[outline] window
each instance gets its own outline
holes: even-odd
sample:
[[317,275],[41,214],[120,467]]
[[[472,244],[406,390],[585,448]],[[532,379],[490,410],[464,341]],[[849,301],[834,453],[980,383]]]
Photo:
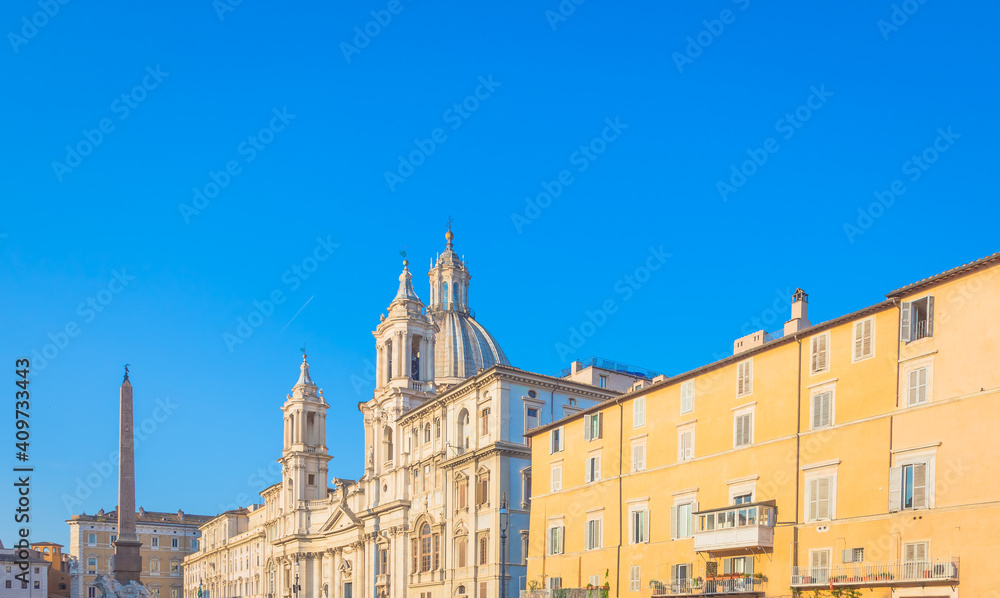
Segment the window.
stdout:
[[462,478],[457,481],[456,488],[456,503],[458,509],[464,509],[468,507],[467,499],[468,487],[468,478]]
[[737,376],[737,396],[740,397],[752,394],[752,359],[751,359],[738,363]]
[[87,572],[90,574],[96,573],[97,569],[97,557],[88,557],[87,562]]
[[693,536],[693,514],[697,509],[695,502],[688,502],[677,504],[671,508],[671,539],[677,539],[687,538]]
[[636,565],[632,565],[630,569],[630,584],[629,588],[631,592],[639,592],[641,589],[641,571],[640,566]]
[[476,494],[477,501],[476,503],[478,507],[489,503],[489,471],[485,472],[481,472],[477,477]]
[[925,367],[917,368],[909,371],[907,377],[907,406],[913,406],[923,404],[927,402],[928,375],[929,367]]
[[171,538],[171,548],[175,549],[179,548],[179,539],[177,538]]
[[424,428],[424,442],[425,444],[431,442],[431,424],[427,423]]
[[585,533],[585,550],[592,550],[601,548],[602,540],[601,531],[602,523],[602,519],[597,518],[586,520]]
[[33,582],[33,589],[40,589],[40,581],[37,581],[37,580]]
[[864,562],[864,550],[863,546],[858,548],[844,549],[842,553],[842,563],[849,563]]
[[688,380],[682,383],[681,388],[680,413],[683,414],[688,413],[694,410],[694,394],[695,390],[694,385],[694,380]]
[[602,416],[599,412],[597,414],[584,415],[584,424],[585,440],[590,441],[602,438]]
[[423,468],[423,482],[422,491],[427,492],[431,490],[431,472],[430,470],[431,468],[429,464],[425,464]]
[[562,589],[561,577],[551,577],[546,579],[548,589],[553,590],[558,589]]
[[826,427],[832,425],[833,421],[833,394],[832,390],[813,394],[811,404],[811,425],[812,429],[816,429]]
[[440,418],[435,418],[434,420],[435,438],[440,438],[441,436],[441,422]]
[[415,574],[419,572],[419,563],[420,551],[419,538],[411,538],[411,565],[412,569],[411,572]]
[[912,565],[926,563],[928,559],[928,542],[912,542],[903,544],[903,551],[904,561],[913,572],[907,575],[909,577],[919,577],[921,573],[920,570],[922,567]]
[[526,507],[530,505],[532,487],[531,489],[532,479],[530,469],[530,467],[522,472],[522,505]]
[[568,401],[568,405],[571,406],[576,406],[577,404],[577,399],[575,398],[569,398]]
[[467,538],[463,537],[457,538],[455,543],[456,549],[456,555],[457,567],[465,567],[467,563],[467,549],[468,551],[467,543],[468,545]]
[[676,581],[678,585],[685,587],[690,583],[691,576],[693,569],[693,564],[677,564],[672,567],[672,579]]
[[190,544],[192,551],[197,551],[199,548],[199,540],[195,539],[191,539]]
[[560,452],[564,450],[564,444],[563,427],[554,428],[550,433],[550,453]]
[[747,504],[752,502],[752,494],[749,493],[745,494],[737,495],[733,497],[733,505]]
[[111,534],[110,537],[110,544],[114,545],[113,544],[117,541],[117,535],[115,534]]
[[811,360],[810,373],[815,374],[829,370],[829,359],[828,355],[829,333],[825,333],[811,338]]
[[[539,421],[537,408],[526,408],[525,413],[525,423],[524,428],[526,433],[538,426]],[[526,446],[531,446],[531,438],[526,436],[525,435],[524,440]]]
[[12,588],[12,580],[8,579],[9,580],[5,580],[5,588],[10,589]]
[[311,486],[316,484],[315,483],[315,475],[313,474],[308,474],[307,477],[307,484]]
[[160,563],[158,559],[154,558],[150,560],[150,572],[153,574],[158,574],[160,571]]
[[170,563],[170,571],[172,574],[175,573],[179,573],[179,561],[175,560],[171,560]]
[[649,542],[649,510],[644,506],[633,510],[629,514],[629,536],[631,544],[644,543]]
[[485,408],[480,411],[480,423],[481,429],[480,431],[482,436],[486,436],[489,435],[489,424],[490,408]]
[[682,461],[692,459],[694,458],[694,439],[695,437],[694,428],[689,426],[678,431],[678,461]]
[[807,521],[816,521],[833,519],[835,510],[835,496],[836,480],[835,476],[824,476],[806,480],[806,493]]
[[151,547],[155,548],[159,547],[159,537],[155,536],[154,536],[152,537],[151,538]]
[[551,492],[561,491],[562,487],[561,480],[562,482],[561,469],[561,465],[553,465],[551,471]]
[[931,477],[932,459],[925,461],[918,461],[901,465],[890,469],[889,496],[890,503],[889,507],[890,513],[902,510],[928,508],[930,504],[929,495],[932,490]]
[[172,587],[170,590],[170,598],[180,598],[180,589],[178,588]]
[[737,557],[724,559],[724,574],[752,574],[754,561],[753,557],[746,556],[748,557]]
[[753,410],[737,412],[734,418],[734,448],[750,445],[753,441]]
[[488,562],[488,536],[485,534],[480,534],[479,543],[479,565],[486,565]]
[[644,471],[646,467],[646,443],[644,439],[642,440],[634,441],[632,445],[632,450],[631,471],[633,472]]
[[594,482],[600,480],[600,466],[601,458],[599,454],[594,456],[588,457],[585,463],[585,482],[588,483]]
[[550,555],[559,554],[563,554],[563,548],[564,526],[554,526],[549,528],[547,541],[548,545],[547,553]]
[[873,356],[874,317],[871,317],[855,323],[853,329],[854,346],[853,353],[853,361],[857,361],[868,358]]
[[488,597],[488,582],[481,582],[479,585],[479,598],[484,598]]
[[607,388],[607,376],[605,375],[600,375],[599,378],[599,387],[602,388]]
[[912,302],[903,302],[900,307],[900,340],[906,343],[933,336],[933,323],[934,299],[931,295]]
[[87,543],[88,541],[88,545],[96,545],[97,541],[97,535],[93,533],[89,533],[87,537],[88,538]]
[[429,524],[425,523],[420,527],[420,572],[427,572],[431,570],[432,554],[432,544],[431,529]]
[[633,428],[643,427],[645,424],[645,396],[634,399],[633,404]]
[[[88,598],[96,598],[96,587],[94,586],[90,586],[89,585],[87,594]],[[10,583],[8,580],[8,584]]]
[[823,584],[827,584],[829,580],[830,572],[831,551],[827,549],[822,550],[814,550],[810,551],[810,560],[809,575],[814,578],[816,583]]

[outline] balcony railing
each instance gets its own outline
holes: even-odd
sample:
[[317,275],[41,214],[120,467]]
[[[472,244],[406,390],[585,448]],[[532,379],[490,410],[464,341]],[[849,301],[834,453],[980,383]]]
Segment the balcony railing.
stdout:
[[424,390],[424,385],[423,383],[411,380],[408,387],[412,390],[423,392]]
[[954,582],[958,580],[959,570],[959,559],[955,557],[917,561],[869,561],[836,565],[826,568],[792,567],[792,586],[798,587],[823,586],[876,585],[889,585],[937,582]]
[[651,582],[652,596],[678,596],[720,594],[741,594],[757,592],[763,592],[764,579],[734,574],[730,576],[725,575],[712,577],[706,579],[698,578],[674,580],[669,583]]
[[696,551],[713,551],[748,548],[773,548],[775,516],[775,507],[770,503],[754,503],[696,512],[696,529],[694,535]]
[[377,574],[376,577],[376,587],[388,587],[390,584],[390,574]]

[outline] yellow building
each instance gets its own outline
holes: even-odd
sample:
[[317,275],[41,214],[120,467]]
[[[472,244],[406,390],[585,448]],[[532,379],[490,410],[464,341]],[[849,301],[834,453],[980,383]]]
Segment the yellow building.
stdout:
[[733,356],[638,389],[531,431],[533,477],[527,587],[546,589],[609,585],[611,596],[738,594],[756,596],[837,595],[966,597],[1000,596],[989,575],[1000,515],[1000,253],[890,292],[885,301],[816,326],[808,323],[808,295],[796,290],[791,319],[779,335],[759,331],[736,341]]

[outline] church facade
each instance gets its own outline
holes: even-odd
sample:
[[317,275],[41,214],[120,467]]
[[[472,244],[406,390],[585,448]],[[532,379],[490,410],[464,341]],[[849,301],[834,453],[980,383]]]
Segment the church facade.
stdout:
[[[523,433],[621,394],[617,390],[513,368],[495,338],[478,322],[469,306],[469,270],[454,250],[449,229],[446,250],[437,256],[429,272],[430,299],[426,305],[417,297],[405,259],[397,293],[374,331],[377,383],[370,399],[357,405],[365,426],[365,457],[358,480],[329,479],[326,432],[331,406],[313,380],[304,355],[298,380],[283,404],[282,481],[262,491],[263,504],[222,513],[202,526],[202,549],[184,559],[184,598],[404,598],[482,598],[500,595],[501,584],[506,584],[506,596],[516,596],[526,574],[531,492],[530,443]],[[506,529],[501,527],[501,502],[507,500]]]

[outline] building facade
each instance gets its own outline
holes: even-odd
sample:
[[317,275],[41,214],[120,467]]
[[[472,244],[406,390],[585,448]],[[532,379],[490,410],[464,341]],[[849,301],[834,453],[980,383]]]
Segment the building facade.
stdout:
[[[140,581],[150,590],[153,598],[180,598],[182,586],[182,564],[185,557],[199,548],[200,536],[199,526],[211,519],[205,516],[185,514],[182,510],[172,513],[146,511],[140,508],[136,515],[136,532],[142,544],[141,555],[143,570]],[[84,598],[98,598],[102,592],[95,584],[97,575],[113,575],[114,565],[114,543],[117,539],[117,511],[106,513],[103,509],[95,515],[75,515],[67,521],[70,528],[70,554],[78,560]]]
[[26,571],[21,569],[18,559],[18,548],[8,549],[0,547],[0,598],[47,598],[49,590],[48,581],[50,563],[36,550],[28,550],[28,567]]
[[[185,561],[185,598],[235,598],[240,595],[267,598],[435,598],[495,596],[503,583],[512,597],[524,580],[530,500],[530,446],[525,431],[616,397],[620,392],[586,383],[531,373],[512,367],[494,337],[478,322],[469,306],[469,270],[453,249],[450,229],[445,251],[436,257],[429,272],[430,294],[426,307],[415,292],[406,260],[396,294],[373,333],[376,356],[376,386],[370,399],[357,405],[363,416],[365,451],[359,480],[329,479],[326,433],[330,406],[313,381],[304,355],[299,377],[283,406],[282,481],[262,491],[262,504],[224,513],[201,526],[205,544]],[[506,498],[510,510],[501,518],[501,501]],[[501,578],[502,551],[506,553],[505,572]]]
[[808,296],[797,290],[786,329],[776,334],[755,333],[737,341],[734,356],[641,388],[533,431],[532,468],[537,479],[532,505],[528,569],[528,588],[582,588],[607,585],[612,596],[735,594],[753,596],[833,595],[957,597],[999,595],[989,575],[995,531],[1000,525],[1000,467],[992,456],[1000,452],[1000,367],[1000,253],[890,292],[885,301],[821,324],[808,323]]
[[63,545],[50,542],[40,542],[32,544],[32,549],[38,552],[50,565],[48,572],[48,590],[47,594],[49,598],[70,598],[72,589],[71,571],[72,559],[69,555],[62,552]]

